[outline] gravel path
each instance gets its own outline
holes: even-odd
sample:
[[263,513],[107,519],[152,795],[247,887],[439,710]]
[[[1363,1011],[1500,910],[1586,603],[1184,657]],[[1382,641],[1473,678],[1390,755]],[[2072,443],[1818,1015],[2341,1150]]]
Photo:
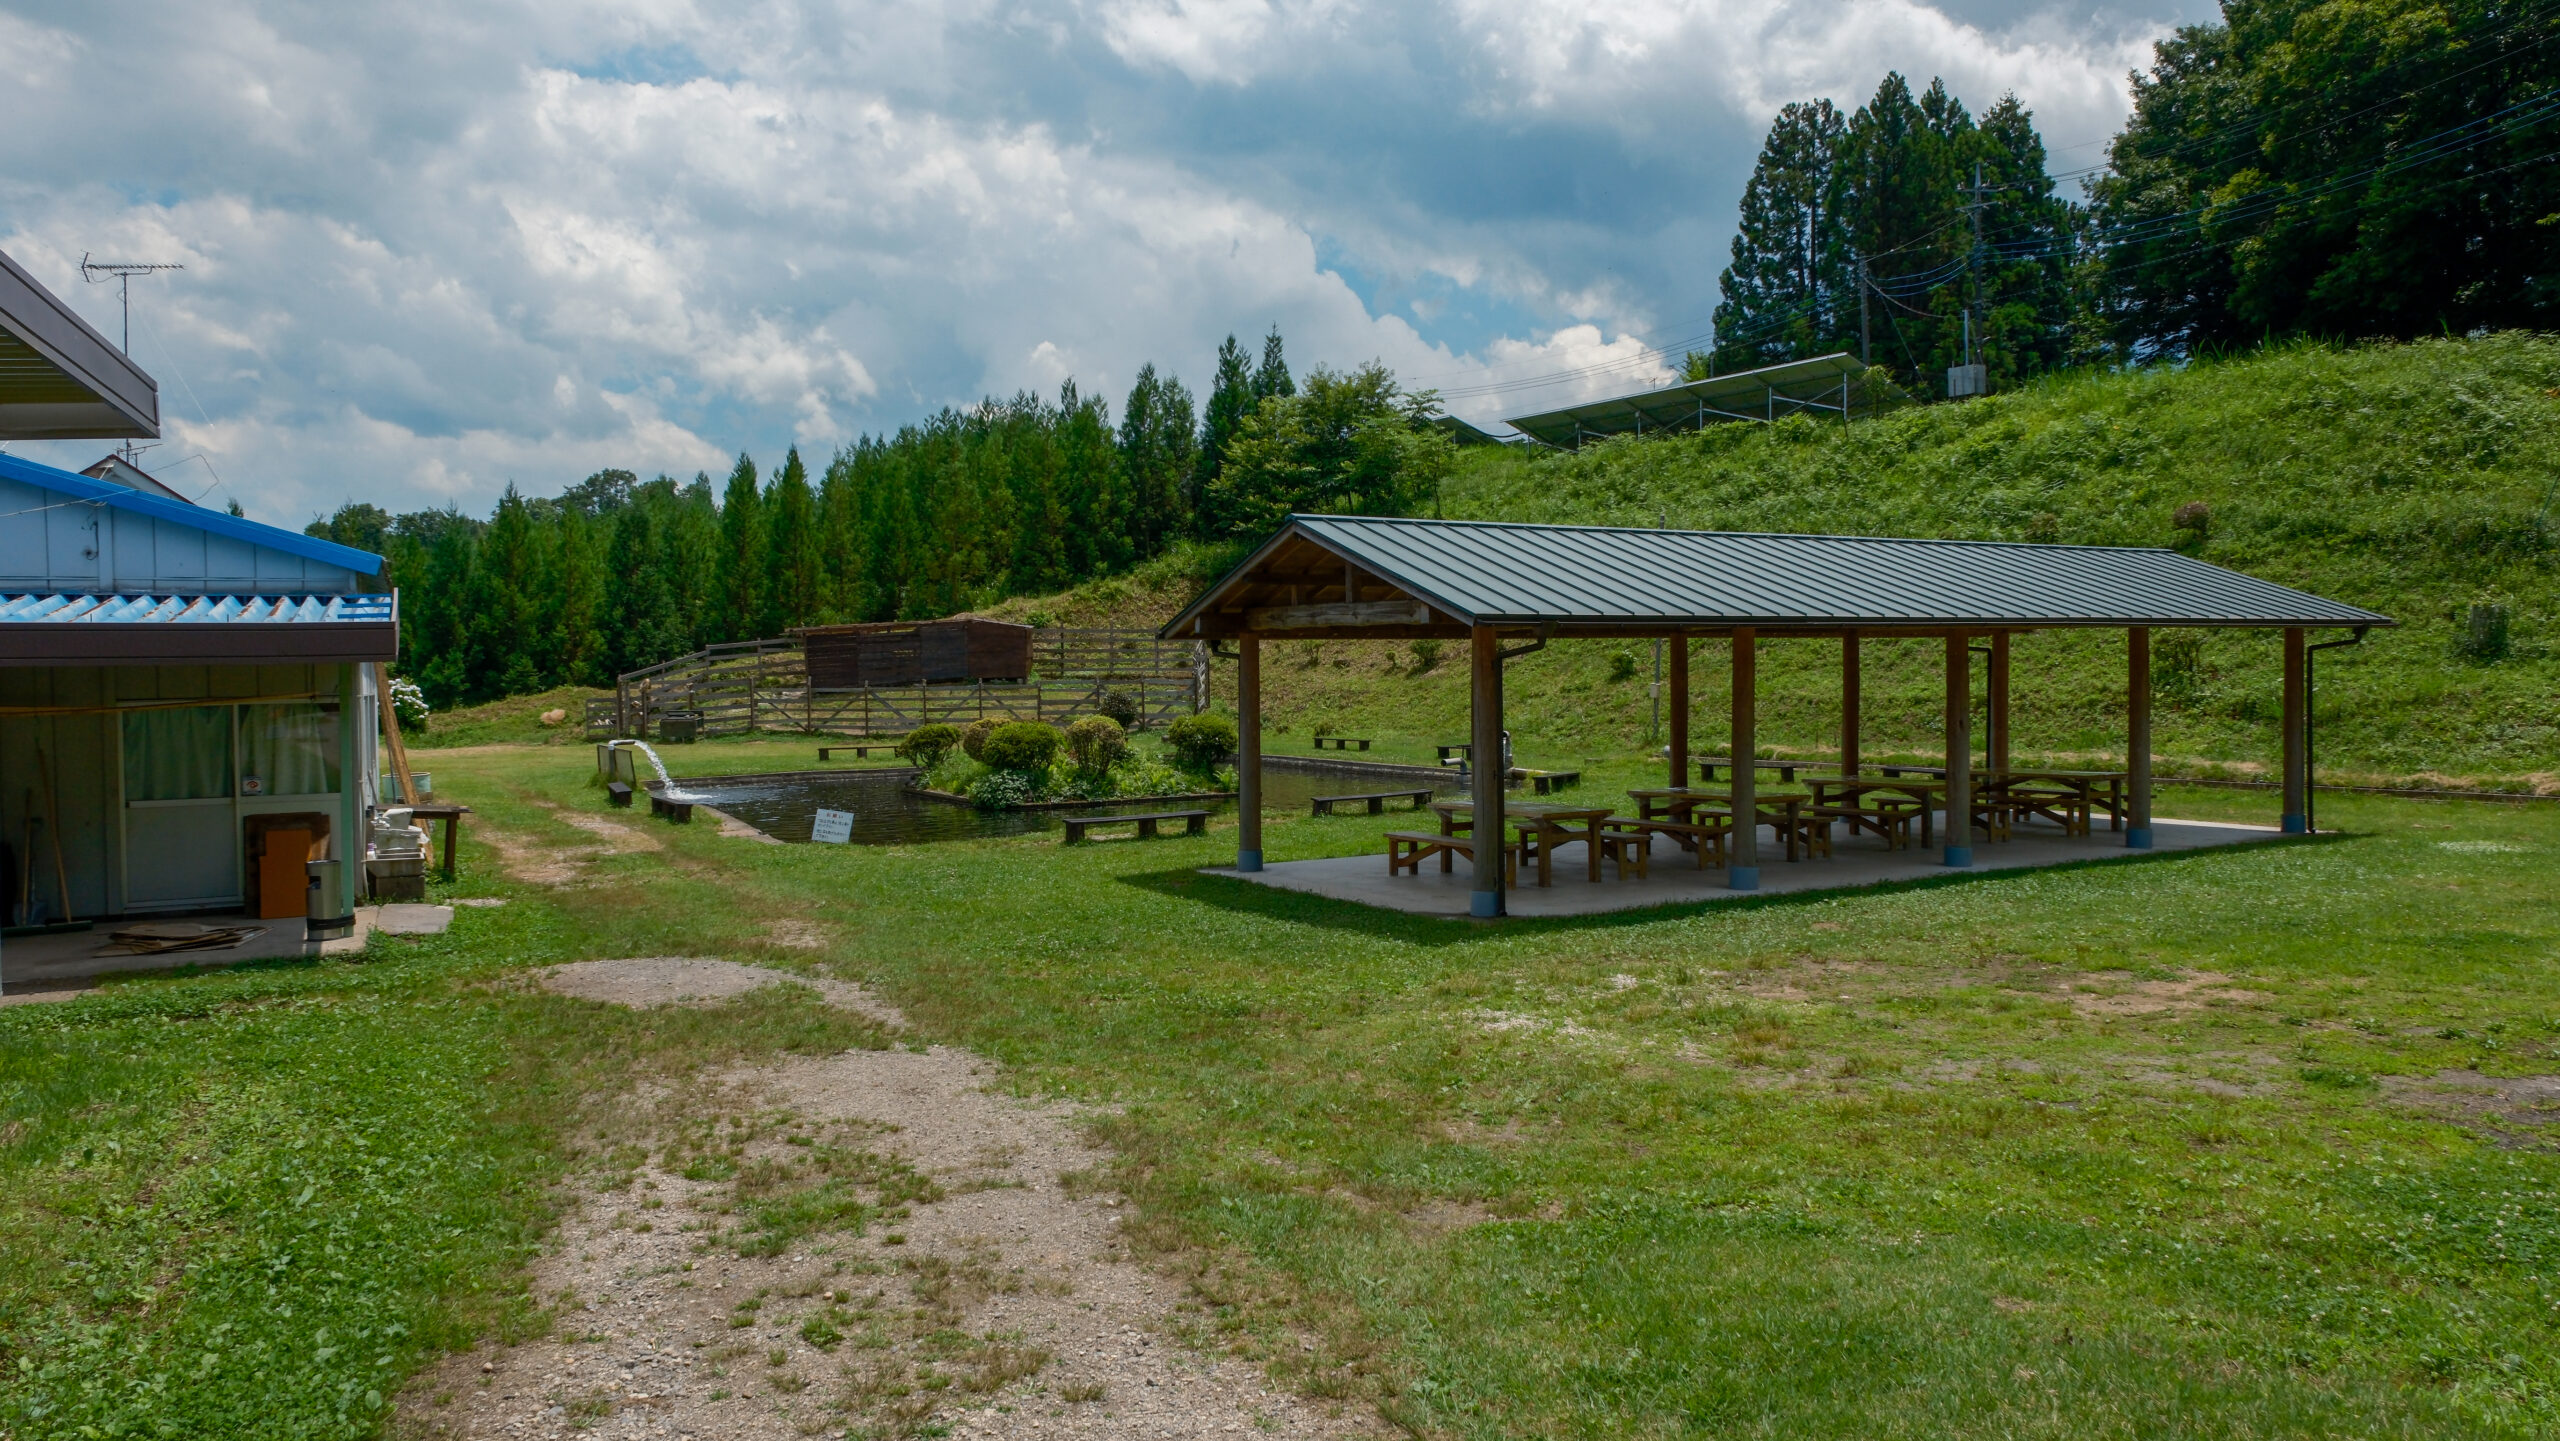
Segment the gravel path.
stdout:
[[[963,1437],[1366,1437],[1382,1430],[1367,1414],[1274,1391],[1251,1363],[1185,1347],[1170,1329],[1183,1288],[1132,1264],[1116,1236],[1120,1198],[1072,1184],[1107,1158],[1079,1138],[1070,1109],[1027,1104],[983,1089],[994,1067],[964,1051],[937,1048],[850,1052],[732,1073],[684,1090],[634,1097],[600,1138],[629,1168],[583,1197],[533,1268],[537,1296],[565,1301],[552,1337],[452,1358],[403,1397],[403,1431],[442,1438],[738,1438],[944,1434]],[[789,976],[711,959],[656,958],[582,963],[545,972],[544,985],[567,994],[636,1007],[710,1004]],[[853,1230],[754,1230],[758,1221],[848,1194],[863,1198]],[[856,985],[810,981],[828,1000],[895,1025],[900,1016]]]

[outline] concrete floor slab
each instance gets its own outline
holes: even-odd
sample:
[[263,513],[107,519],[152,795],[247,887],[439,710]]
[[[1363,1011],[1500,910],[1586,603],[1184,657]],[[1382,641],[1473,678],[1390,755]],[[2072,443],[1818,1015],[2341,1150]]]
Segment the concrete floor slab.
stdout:
[[[240,912],[177,916],[130,917],[98,922],[94,930],[12,938],[0,942],[0,995],[26,986],[45,985],[108,974],[170,970],[185,966],[220,967],[251,961],[362,952],[373,923],[375,907],[359,907],[352,935],[319,943],[306,939],[304,920],[298,917],[262,920]],[[264,932],[231,949],[140,955],[98,953],[111,946],[110,933],[123,924],[180,921],[216,926],[262,926]]]
[[[2050,827],[2021,828],[2005,843],[1978,843],[1969,869],[1947,868],[1935,847],[1887,851],[1876,837],[1839,838],[1832,857],[1788,862],[1764,840],[1758,890],[1731,890],[1722,868],[1697,869],[1691,856],[1658,839],[1650,858],[1650,877],[1619,879],[1616,868],[1604,862],[1599,883],[1590,882],[1585,847],[1579,842],[1556,847],[1551,887],[1538,887],[1532,870],[1506,895],[1507,913],[1515,917],[1574,917],[1666,905],[1732,901],[1762,896],[1846,889],[1971,873],[1984,873],[2222,847],[2278,839],[2277,827],[2154,819],[2155,844],[2150,852],[2127,850],[2121,834],[2101,830],[2088,837],[2066,837]],[[1203,873],[1415,914],[1466,917],[1473,882],[1463,858],[1445,875],[1427,861],[1418,876],[1389,876],[1383,851],[1363,856],[1274,863],[1255,873],[1208,867]]]

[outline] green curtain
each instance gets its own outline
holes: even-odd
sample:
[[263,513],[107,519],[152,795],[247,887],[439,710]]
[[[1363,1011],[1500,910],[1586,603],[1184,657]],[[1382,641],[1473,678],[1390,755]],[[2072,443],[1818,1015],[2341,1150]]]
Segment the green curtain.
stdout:
[[269,796],[332,794],[340,789],[338,758],[338,707],[304,703],[241,706],[242,768],[244,791],[251,776],[262,781],[262,794]]
[[133,711],[122,716],[126,800],[138,801],[228,797],[231,793],[231,706]]

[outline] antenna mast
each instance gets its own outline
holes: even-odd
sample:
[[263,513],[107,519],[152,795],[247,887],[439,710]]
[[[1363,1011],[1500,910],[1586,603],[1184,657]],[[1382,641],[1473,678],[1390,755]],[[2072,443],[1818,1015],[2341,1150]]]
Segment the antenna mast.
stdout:
[[121,349],[130,358],[130,280],[133,276],[185,269],[180,263],[94,262],[86,251],[79,266],[83,279],[90,283],[100,283],[109,278],[117,279],[120,286],[120,303],[123,321],[123,342]]

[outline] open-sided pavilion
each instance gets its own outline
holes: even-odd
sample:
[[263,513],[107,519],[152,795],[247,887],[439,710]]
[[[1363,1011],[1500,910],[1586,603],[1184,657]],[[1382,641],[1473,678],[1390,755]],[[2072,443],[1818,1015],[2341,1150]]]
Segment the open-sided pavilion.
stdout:
[[[2007,700],[2011,637],[2056,628],[2126,631],[2128,776],[2124,844],[2152,846],[2150,631],[2163,627],[2280,629],[2284,635],[2282,829],[2306,829],[2308,631],[2392,626],[2391,618],[2161,549],[1292,515],[1278,532],[1163,627],[1163,637],[1234,643],[1239,668],[1239,871],[1262,870],[1260,643],[1266,640],[1466,638],[1470,646],[1472,754],[1481,760],[1502,755],[1504,662],[1559,637],[1730,638],[1731,709],[1732,815],[1755,817],[1756,651],[1760,639],[1829,638],[1842,642],[1841,771],[1860,772],[1860,643],[1865,637],[1943,638],[1945,654],[1945,866],[1972,865],[1972,643],[1988,641],[1987,767],[2008,770]],[[1668,778],[1676,790],[1690,777],[1688,647],[1670,645]],[[1501,838],[1506,767],[1482,762],[1470,768],[1475,835]],[[1505,914],[1503,868],[1495,845],[1475,849],[1469,913],[1486,918]],[[1727,853],[1727,886],[1746,891],[1759,886],[1756,828],[1735,824]]]

